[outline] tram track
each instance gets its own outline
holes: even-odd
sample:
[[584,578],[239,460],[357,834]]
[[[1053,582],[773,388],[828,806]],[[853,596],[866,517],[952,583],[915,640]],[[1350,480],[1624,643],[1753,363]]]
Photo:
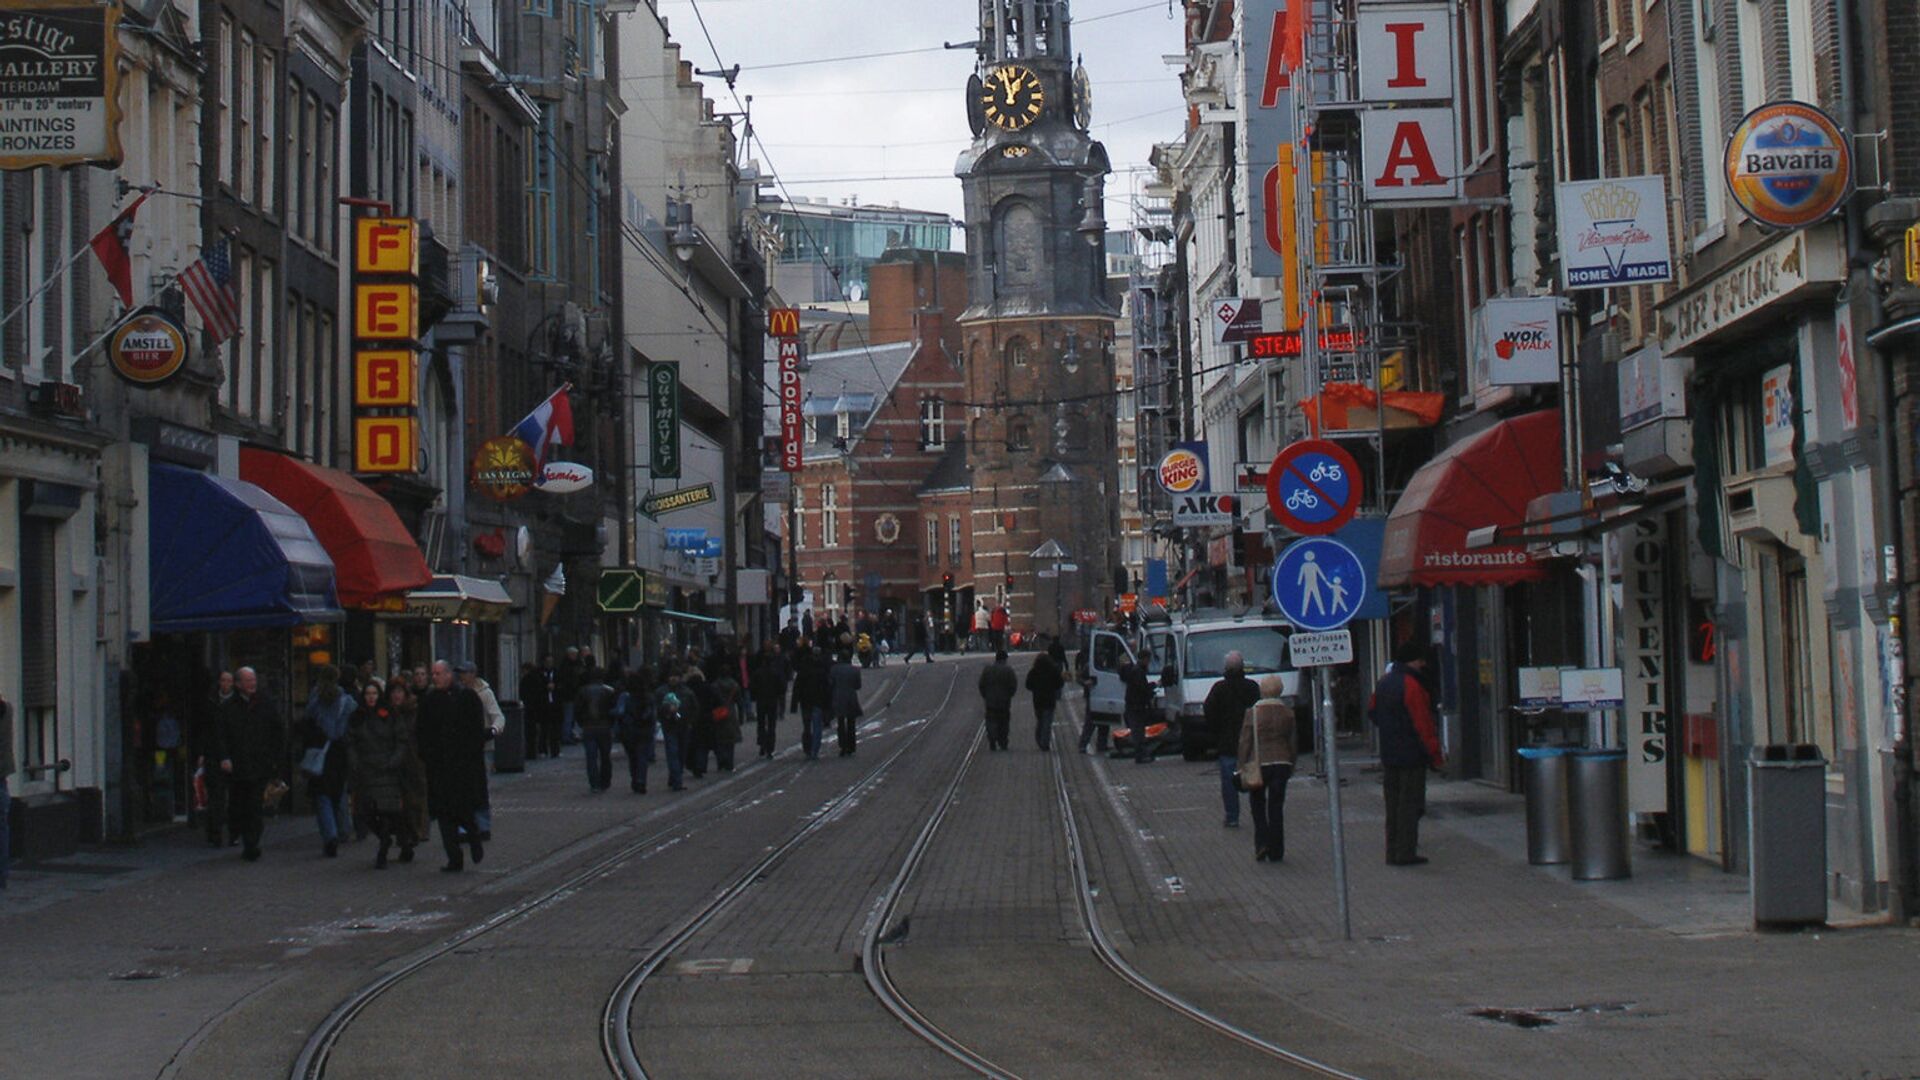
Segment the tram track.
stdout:
[[863,797],[887,776],[892,767],[934,727],[932,721],[945,711],[958,680],[959,668],[956,664],[946,692],[925,723],[873,769],[813,812],[807,822],[723,887],[663,941],[648,951],[627,973],[608,996],[601,1017],[602,1054],[611,1073],[623,1080],[647,1080],[651,1075],[640,1058],[633,1037],[633,1012],[636,1000],[649,979],[674,955],[711,923],[752,892],[768,873],[840,815],[839,811]]
[[[791,746],[766,765],[737,773],[729,784],[698,792],[694,798],[654,813],[673,816],[674,821],[625,844],[583,868],[565,875],[556,883],[514,903],[409,956],[341,1001],[308,1037],[290,1069],[291,1080],[318,1080],[325,1076],[335,1049],[354,1023],[384,995],[475,940],[521,922],[560,903],[594,881],[648,858],[651,853],[737,808],[750,804],[793,774],[779,765],[799,751]],[[867,714],[869,721],[893,708],[912,681],[913,669],[909,666],[884,702]],[[636,827],[629,822],[609,827],[576,842],[576,846],[594,847]],[[722,791],[727,797],[709,801]]]
[[[1280,1046],[1198,1006],[1150,980],[1126,959],[1107,933],[1101,919],[1061,753],[1049,755],[1079,917],[1094,955],[1106,969],[1153,1003],[1210,1031],[1308,1075],[1334,1080],[1363,1080],[1358,1076]],[[868,987],[882,1006],[921,1040],[973,1073],[998,1080],[1023,1080],[1019,1074],[994,1062],[986,1053],[944,1030],[911,1002],[895,984],[887,970],[885,944],[901,900],[954,803],[985,737],[977,733],[964,759],[884,894],[863,938],[862,965]]]

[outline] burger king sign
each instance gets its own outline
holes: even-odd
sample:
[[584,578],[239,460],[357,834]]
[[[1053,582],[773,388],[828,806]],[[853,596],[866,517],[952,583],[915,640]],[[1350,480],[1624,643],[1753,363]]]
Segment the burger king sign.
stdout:
[[1159,484],[1166,492],[1177,495],[1209,490],[1206,444],[1201,442],[1176,444],[1161,460],[1158,467]]

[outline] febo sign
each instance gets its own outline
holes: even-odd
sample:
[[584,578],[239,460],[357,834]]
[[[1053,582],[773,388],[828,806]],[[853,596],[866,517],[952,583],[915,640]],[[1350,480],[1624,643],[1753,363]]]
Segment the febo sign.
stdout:
[[1434,102],[1432,107],[1368,109],[1361,112],[1361,135],[1366,197],[1373,202],[1411,202],[1455,199],[1460,193],[1457,123],[1451,103],[1457,99],[1451,7],[1439,4],[1363,3],[1356,14],[1355,33],[1360,66],[1360,94],[1363,104]]
[[1255,276],[1289,279],[1296,271],[1289,252],[1295,231],[1295,205],[1285,194],[1291,188],[1283,164],[1290,168],[1292,163],[1281,147],[1292,147],[1299,139],[1292,77],[1302,66],[1307,0],[1248,0],[1242,5],[1245,29],[1242,115],[1246,129],[1250,190],[1260,196],[1261,225],[1252,245],[1250,268]]
[[1265,480],[1269,513],[1279,525],[1303,535],[1326,535],[1337,531],[1352,520],[1364,496],[1361,473],[1354,459],[1340,445],[1328,440],[1300,440],[1281,450],[1268,468]]
[[781,441],[780,467],[782,471],[793,473],[802,471],[804,456],[803,392],[800,370],[800,342],[794,339],[782,339],[779,343],[779,378]]

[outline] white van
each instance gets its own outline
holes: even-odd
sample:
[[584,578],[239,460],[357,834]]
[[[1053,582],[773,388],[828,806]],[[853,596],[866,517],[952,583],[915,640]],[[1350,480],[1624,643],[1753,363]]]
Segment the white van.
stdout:
[[[1252,612],[1237,616],[1224,611],[1204,610],[1169,619],[1164,616],[1150,616],[1144,631],[1147,669],[1158,690],[1161,674],[1170,663],[1177,667],[1179,680],[1159,703],[1178,718],[1183,755],[1193,761],[1215,753],[1202,709],[1207,695],[1224,674],[1224,658],[1228,652],[1242,652],[1247,676],[1257,681],[1269,674],[1281,674],[1287,695],[1298,694],[1300,680],[1290,664],[1287,643],[1291,625],[1275,615]],[[1124,716],[1125,691],[1118,674],[1122,666],[1137,654],[1117,630],[1095,630],[1089,655],[1089,673],[1095,681],[1088,698],[1089,713],[1096,722],[1119,724]]]

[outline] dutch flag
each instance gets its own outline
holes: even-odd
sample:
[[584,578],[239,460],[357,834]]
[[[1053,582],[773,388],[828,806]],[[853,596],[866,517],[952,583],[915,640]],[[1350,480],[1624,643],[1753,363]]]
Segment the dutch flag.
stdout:
[[568,445],[573,442],[573,424],[569,395],[570,384],[558,389],[515,426],[510,434],[520,439],[532,448],[536,470],[547,464],[549,447]]

